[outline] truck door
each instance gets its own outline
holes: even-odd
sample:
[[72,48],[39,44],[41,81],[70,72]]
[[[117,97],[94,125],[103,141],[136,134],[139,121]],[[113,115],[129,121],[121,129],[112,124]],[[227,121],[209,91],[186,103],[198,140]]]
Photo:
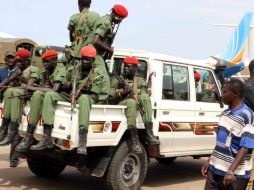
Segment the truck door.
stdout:
[[194,134],[197,136],[196,143],[196,150],[213,149],[215,144],[215,133],[217,126],[219,117],[221,113],[223,108],[221,108],[219,101],[220,88],[216,82],[213,72],[207,69],[195,68],[193,74],[196,73],[200,75],[199,81],[194,75],[193,79],[195,80],[193,88],[195,88],[196,93],[195,97],[196,101],[195,105],[196,109],[195,114],[196,122],[194,130]]
[[[157,120],[159,121],[160,125],[159,130],[159,134],[161,142],[161,152],[165,154],[175,152],[180,152],[190,145],[191,142],[185,139],[192,133],[191,127],[189,123],[194,121],[194,103],[191,99],[191,93],[189,79],[189,67],[186,65],[171,63],[166,63],[162,65],[160,77],[161,87],[161,92],[160,97],[156,97],[161,100],[158,103],[158,116]],[[159,85],[160,83],[155,83],[157,84]]]

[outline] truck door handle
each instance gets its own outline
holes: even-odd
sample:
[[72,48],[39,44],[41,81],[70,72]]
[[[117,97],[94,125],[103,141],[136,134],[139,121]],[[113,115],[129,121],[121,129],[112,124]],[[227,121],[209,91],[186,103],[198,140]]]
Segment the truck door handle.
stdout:
[[199,112],[199,116],[204,116],[206,114],[203,112]]

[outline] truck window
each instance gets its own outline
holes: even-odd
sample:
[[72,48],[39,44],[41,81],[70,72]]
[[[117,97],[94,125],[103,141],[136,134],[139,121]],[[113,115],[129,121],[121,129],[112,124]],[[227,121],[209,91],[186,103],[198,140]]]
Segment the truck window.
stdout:
[[162,99],[169,100],[177,100],[186,101],[190,100],[189,84],[188,75],[188,68],[184,66],[181,66],[164,64],[163,67],[163,78]]
[[[146,81],[147,75],[147,62],[143,60],[138,59],[139,61],[138,67],[137,69],[136,76],[139,77],[144,78]],[[113,71],[117,74],[119,75],[123,73],[123,68],[124,66],[122,62],[123,60],[123,58],[114,58],[114,67]]]
[[211,71],[202,69],[194,69],[194,72],[196,72],[200,74],[200,79],[199,81],[195,81],[196,95],[196,101],[201,102],[208,102],[213,103],[217,102],[216,94],[217,90],[217,89],[214,77]]

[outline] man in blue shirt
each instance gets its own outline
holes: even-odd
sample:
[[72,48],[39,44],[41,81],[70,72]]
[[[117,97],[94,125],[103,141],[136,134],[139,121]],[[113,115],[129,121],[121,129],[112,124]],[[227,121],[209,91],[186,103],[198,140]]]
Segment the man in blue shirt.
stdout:
[[1,69],[0,70],[0,83],[5,79],[13,74],[13,72],[15,69],[14,70],[15,65],[15,61],[14,63],[15,57],[15,52],[9,51],[8,50],[5,54],[5,57],[6,67],[5,67]]
[[237,79],[232,79],[226,82],[223,88],[223,103],[229,106],[221,115],[218,125],[216,144],[215,148],[211,156],[203,166],[201,170],[202,175],[207,177],[206,179],[205,190],[245,190],[248,182],[251,175],[252,163],[251,157],[252,149],[254,149],[254,136],[253,115],[253,111],[243,102],[244,86],[243,82]]

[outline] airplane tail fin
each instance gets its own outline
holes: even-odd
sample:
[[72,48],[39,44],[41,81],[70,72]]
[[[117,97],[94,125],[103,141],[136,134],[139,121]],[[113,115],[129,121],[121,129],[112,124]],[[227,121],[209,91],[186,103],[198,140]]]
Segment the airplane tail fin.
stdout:
[[228,78],[237,73],[241,71],[244,67],[243,57],[244,53],[244,48],[246,43],[248,39],[252,17],[253,14],[251,12],[247,12],[242,19],[236,29],[233,36],[230,40],[224,52],[217,57],[211,57],[217,61],[216,67],[225,67],[225,77]]
[[236,29],[233,36],[230,40],[225,51],[221,54],[221,59],[230,62],[234,64],[237,64],[241,62],[243,57],[245,44],[248,38],[250,27],[251,22],[252,18],[252,13],[250,12],[246,12],[240,23]]

